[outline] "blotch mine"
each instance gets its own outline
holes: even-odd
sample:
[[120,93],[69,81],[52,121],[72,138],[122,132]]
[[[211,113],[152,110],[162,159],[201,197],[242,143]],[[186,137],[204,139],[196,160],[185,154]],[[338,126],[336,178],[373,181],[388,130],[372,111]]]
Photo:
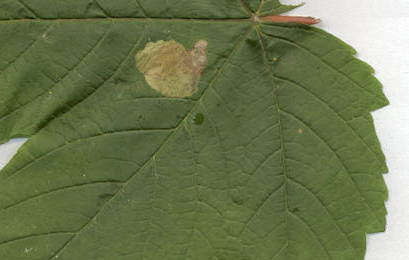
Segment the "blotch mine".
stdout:
[[145,48],[136,54],[136,66],[139,71],[144,74],[146,80],[150,87],[165,96],[169,97],[182,98],[192,96],[198,89],[198,83],[202,73],[207,63],[206,49],[208,44],[206,40],[200,40],[196,42],[194,49],[189,51],[181,44],[173,40],[167,41],[160,40],[154,43],[148,43]]

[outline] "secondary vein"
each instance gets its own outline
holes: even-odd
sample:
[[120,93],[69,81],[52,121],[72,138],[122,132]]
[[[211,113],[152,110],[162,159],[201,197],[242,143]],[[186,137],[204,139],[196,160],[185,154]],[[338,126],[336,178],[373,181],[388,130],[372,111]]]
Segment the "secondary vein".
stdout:
[[81,232],[101,214],[107,205],[120,194],[120,191],[125,189],[138,173],[148,165],[151,160],[157,156],[166,144],[170,141],[173,136],[183,124],[186,119],[193,113],[204,98],[210,89],[212,89],[214,84],[228,64],[230,60],[234,55],[239,48],[247,38],[248,35],[254,27],[251,25],[242,38],[238,42],[223,64],[220,68],[216,73],[217,74],[210,83],[197,102],[180,122],[178,126],[175,129],[158,148],[150,158],[144,162],[144,163],[134,174],[130,176],[128,180],[124,183],[122,188],[117,190],[117,191],[97,212],[94,216],[77,231],[75,233],[67,242],[63,244],[61,248],[51,256],[48,260],[52,259],[59,255]]

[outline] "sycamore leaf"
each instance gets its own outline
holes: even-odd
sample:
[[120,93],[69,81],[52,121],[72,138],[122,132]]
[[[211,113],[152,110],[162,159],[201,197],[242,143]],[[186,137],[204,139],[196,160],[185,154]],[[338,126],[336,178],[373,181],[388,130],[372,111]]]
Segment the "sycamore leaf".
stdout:
[[374,128],[370,112],[388,103],[371,67],[353,57],[356,51],[333,36],[307,25],[274,23],[258,19],[253,13],[263,15],[278,14],[295,7],[281,5],[277,0],[21,0],[0,0],[0,143],[21,135],[30,138],[0,174],[0,258],[10,260],[92,260],[184,260],[363,260],[367,234],[384,230],[386,189],[382,175],[388,170]]

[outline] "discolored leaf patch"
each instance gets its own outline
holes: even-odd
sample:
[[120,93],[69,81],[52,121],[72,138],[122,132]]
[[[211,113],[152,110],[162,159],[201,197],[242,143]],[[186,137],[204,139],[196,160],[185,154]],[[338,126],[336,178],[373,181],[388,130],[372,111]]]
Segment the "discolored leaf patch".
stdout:
[[169,41],[161,41],[154,43],[148,43],[145,48],[136,55],[136,65],[138,70],[143,73],[148,84],[155,90],[165,96],[181,98],[191,96],[198,90],[197,86],[207,61],[206,53],[207,41],[203,40],[197,41],[193,50],[187,51],[183,45],[173,40]]

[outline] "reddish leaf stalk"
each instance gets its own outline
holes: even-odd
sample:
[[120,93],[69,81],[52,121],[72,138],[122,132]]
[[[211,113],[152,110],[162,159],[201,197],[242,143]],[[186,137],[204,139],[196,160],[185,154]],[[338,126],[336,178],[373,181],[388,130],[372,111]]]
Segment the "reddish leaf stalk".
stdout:
[[271,15],[269,15],[271,16],[268,16],[260,17],[260,21],[262,22],[266,22],[285,23],[298,23],[312,25],[319,23],[322,20],[312,17],[290,16]]

